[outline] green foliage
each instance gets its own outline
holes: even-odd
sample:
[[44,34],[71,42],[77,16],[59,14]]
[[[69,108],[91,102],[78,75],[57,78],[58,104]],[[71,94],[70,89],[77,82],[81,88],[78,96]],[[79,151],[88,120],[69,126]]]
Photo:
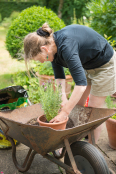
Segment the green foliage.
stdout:
[[49,8],[55,12],[56,14],[58,12],[59,0],[45,0],[44,5],[48,8]]
[[116,33],[115,35],[116,31],[116,1],[106,0],[91,0],[91,1],[88,5],[88,7],[91,13],[90,12],[91,18],[91,19],[90,23],[91,27],[99,33],[104,36],[105,33],[108,36],[112,36],[112,39],[115,40],[116,40]]
[[1,22],[1,26],[7,29],[11,24],[12,21],[11,18],[3,18],[5,19]]
[[75,11],[75,7],[73,10],[73,12],[74,16],[72,22],[70,23],[74,24],[77,24],[77,20]]
[[[109,109],[116,108],[116,104],[113,103],[111,96],[107,96],[105,101],[107,105],[107,106]],[[110,118],[115,119],[116,119],[116,114],[115,114]]]
[[13,75],[12,77],[14,85],[20,85],[26,89],[27,91],[28,89],[29,84],[30,86],[29,80],[29,76],[28,78],[27,72],[23,71],[25,72],[18,72],[14,74]]
[[[75,9],[75,14],[77,18],[77,22],[79,23],[79,19],[81,18],[84,19],[81,17],[86,16],[87,16],[87,12],[88,10],[86,6],[89,1],[90,3],[90,0],[80,0],[82,1],[78,0],[66,0],[68,1],[64,1],[62,12],[62,18],[67,25],[71,24],[71,20],[72,20],[74,14],[73,9]],[[84,20],[83,23],[84,25]]]
[[37,29],[43,25],[43,23],[48,22],[49,26],[55,31],[59,30],[65,26],[64,22],[60,19],[59,19],[55,13],[49,9],[46,9],[46,7],[38,7],[34,6],[29,8],[28,8],[20,13],[20,15],[14,20],[12,24],[9,28],[6,38],[6,45],[7,49],[12,57],[16,57],[18,52],[19,53],[20,53],[22,49],[23,45],[23,40],[24,38],[28,33],[36,31]]
[[65,75],[70,75],[70,73],[69,69],[64,67],[64,71]]
[[19,13],[20,12],[13,11],[10,16],[9,18],[4,18],[2,22],[1,21],[1,26],[5,27],[6,28],[7,28],[11,25],[12,21],[18,17]]
[[13,11],[10,16],[11,20],[13,20],[17,18],[20,12],[16,11]]
[[26,89],[28,93],[30,101],[34,104],[39,103],[40,101],[39,85],[39,81],[37,77],[36,79],[32,74],[30,79],[29,76],[28,78],[27,72],[19,72],[15,74],[14,73],[12,77],[13,81],[13,85],[20,85]]
[[[2,16],[2,21],[5,18],[9,18],[9,17],[13,11],[18,11],[20,12],[25,9],[34,5],[39,6],[46,6],[46,7],[51,9],[52,10],[57,14],[58,14],[58,12],[60,1],[58,0],[35,0],[34,2],[26,1],[27,2],[16,1],[14,2],[9,0],[9,2],[0,2],[0,12]],[[63,0],[63,6],[61,10],[62,14],[62,18],[67,25],[71,24],[71,21],[73,17],[73,9],[75,8],[76,15],[78,20],[83,17],[84,16],[88,17],[89,15],[89,11],[86,6],[89,1],[90,3],[90,0],[65,0],[65,1]],[[84,21],[83,22],[84,24]]]
[[40,87],[38,78],[32,77],[34,78],[30,78],[29,81],[28,92],[30,101],[34,104],[39,103],[40,103],[40,96],[39,89]]
[[113,108],[114,106],[112,99],[111,101],[111,96],[107,96],[105,101],[107,105],[108,108]]
[[53,69],[51,63],[52,62],[43,62],[45,63],[40,63],[39,68],[38,66],[39,74],[42,75],[54,75]]
[[9,18],[13,11],[17,11],[20,12],[25,9],[34,5],[38,6],[39,5],[44,6],[45,5],[43,0],[40,0],[37,2],[38,1],[34,2],[12,2],[14,1],[10,2],[3,2],[5,1],[0,2],[0,11],[2,19],[3,20],[5,18]]
[[2,17],[0,12],[0,23],[2,21]]
[[116,114],[114,114],[111,118],[116,120]]
[[108,36],[104,34],[104,36],[105,38],[114,49],[115,50],[116,50],[115,45],[116,47],[116,41],[114,40],[112,40],[112,36],[109,36],[108,38]]
[[55,89],[54,91],[54,86],[53,82],[50,81],[46,83],[42,83],[44,84],[40,86],[39,90],[40,98],[40,102],[42,105],[42,107],[44,111],[47,121],[49,121],[55,117],[56,116],[57,116],[60,109],[62,100],[61,99],[61,85],[57,86],[55,83]]
[[[39,74],[42,75],[54,75],[54,74],[51,62],[47,61],[49,62],[39,63],[35,65],[37,65],[34,69],[35,72],[39,71]],[[64,68],[65,75],[69,75],[70,73],[68,68]]]
[[[40,86],[39,83],[39,79],[35,77],[31,74],[31,78],[29,78],[26,71],[22,72],[18,72],[12,75],[13,85],[20,85],[25,88],[28,92],[29,98],[31,102],[35,104],[40,102],[40,94],[39,90]],[[37,66],[42,65],[42,63],[38,63],[35,69],[34,68],[35,73],[38,69],[37,68]]]

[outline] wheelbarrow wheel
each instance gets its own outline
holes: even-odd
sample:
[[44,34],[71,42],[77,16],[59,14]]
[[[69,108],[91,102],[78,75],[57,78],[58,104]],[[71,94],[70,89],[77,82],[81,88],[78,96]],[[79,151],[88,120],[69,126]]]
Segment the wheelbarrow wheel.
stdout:
[[[100,152],[92,145],[86,142],[80,141],[78,141],[74,143],[70,146],[76,163],[77,165],[78,170],[83,174],[110,174],[108,167],[105,160],[104,159]],[[70,166],[71,166],[71,163],[68,155],[67,152],[66,152],[64,160],[64,163]]]

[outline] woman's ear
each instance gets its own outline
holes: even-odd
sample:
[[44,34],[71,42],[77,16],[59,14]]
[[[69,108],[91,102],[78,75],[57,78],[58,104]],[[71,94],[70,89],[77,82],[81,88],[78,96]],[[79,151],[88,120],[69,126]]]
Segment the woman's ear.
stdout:
[[44,51],[49,52],[48,48],[45,46],[41,46],[41,50]]

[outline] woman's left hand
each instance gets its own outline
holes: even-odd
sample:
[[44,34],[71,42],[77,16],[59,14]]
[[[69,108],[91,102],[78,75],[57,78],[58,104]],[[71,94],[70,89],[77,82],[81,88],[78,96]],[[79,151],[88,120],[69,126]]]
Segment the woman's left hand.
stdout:
[[57,123],[63,121],[67,119],[68,115],[65,111],[61,111],[58,115],[51,120],[50,119],[50,123]]

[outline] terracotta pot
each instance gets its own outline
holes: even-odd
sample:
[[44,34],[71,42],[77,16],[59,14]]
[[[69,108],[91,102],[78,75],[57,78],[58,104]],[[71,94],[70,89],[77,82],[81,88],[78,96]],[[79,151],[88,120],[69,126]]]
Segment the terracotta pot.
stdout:
[[109,146],[114,149],[116,149],[116,120],[111,118],[109,118],[106,122],[106,126],[108,134],[109,140]]
[[46,119],[44,115],[43,115],[39,117],[38,116],[37,121],[38,121],[40,126],[43,126],[50,127],[57,130],[64,130],[66,127],[66,123],[67,125],[68,118],[65,120],[61,122],[55,123],[46,123]]
[[[67,98],[70,93],[71,91],[71,85],[67,83],[69,82],[72,82],[73,79],[71,75],[66,75],[66,78],[65,81],[66,79],[65,88]],[[39,82],[41,86],[43,83],[48,81],[49,79],[54,80],[55,80],[54,76],[43,75],[39,75],[39,74],[37,71],[36,74],[39,78]]]

